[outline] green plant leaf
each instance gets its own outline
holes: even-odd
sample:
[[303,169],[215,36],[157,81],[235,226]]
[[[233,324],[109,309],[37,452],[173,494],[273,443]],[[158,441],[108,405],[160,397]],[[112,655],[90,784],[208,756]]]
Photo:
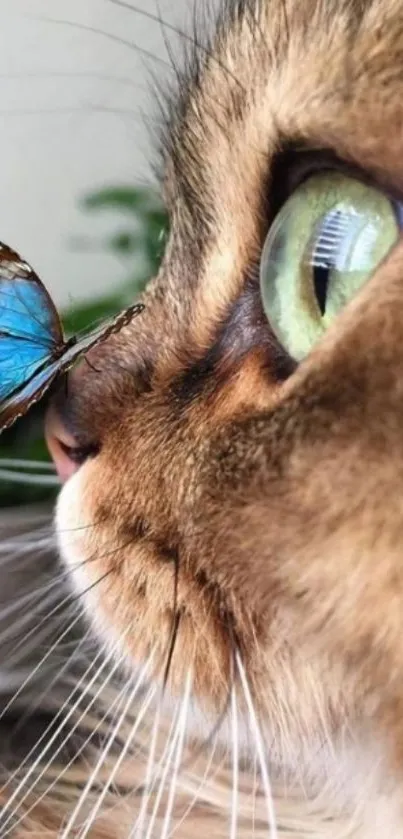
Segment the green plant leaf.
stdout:
[[143,216],[157,207],[158,201],[154,192],[147,189],[127,186],[119,186],[117,187],[106,187],[96,191],[84,197],[82,200],[83,207],[88,210],[117,209],[121,211],[127,211],[139,216]]

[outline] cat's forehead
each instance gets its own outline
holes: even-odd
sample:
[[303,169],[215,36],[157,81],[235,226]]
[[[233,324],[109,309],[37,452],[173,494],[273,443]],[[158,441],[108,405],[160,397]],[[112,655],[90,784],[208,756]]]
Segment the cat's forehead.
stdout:
[[215,233],[223,215],[235,212],[233,223],[257,210],[257,186],[269,195],[270,166],[274,155],[287,145],[299,143],[329,149],[358,164],[402,176],[399,127],[402,119],[400,67],[403,44],[402,6],[399,0],[344,0],[338,3],[331,0],[282,0],[226,0],[222,5],[208,36],[198,31],[195,41],[190,35],[184,42],[186,57],[183,73],[178,70],[178,82],[167,102],[167,119],[162,138],[168,201],[196,247],[203,247]]

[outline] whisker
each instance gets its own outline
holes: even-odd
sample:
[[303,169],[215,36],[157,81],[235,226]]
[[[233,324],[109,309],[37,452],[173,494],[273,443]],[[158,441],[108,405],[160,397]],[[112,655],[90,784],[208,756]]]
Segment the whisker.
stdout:
[[[75,807],[60,838],[61,839],[67,839],[70,831],[73,828],[80,810],[88,792],[91,788],[102,764],[116,738],[117,734],[137,692],[143,683],[152,661],[153,652],[143,666],[126,703],[124,712],[120,716],[118,722],[113,729],[106,746],[102,751]],[[89,831],[85,830],[84,837]],[[88,827],[88,830],[91,827],[91,821]]]
[[[56,589],[58,598],[60,598],[60,584],[64,582],[71,577],[74,572],[82,568],[90,562],[103,556],[97,554],[96,557],[90,557],[85,560],[73,564],[66,570],[56,575],[47,574],[46,576],[51,578],[44,581],[42,585],[22,595],[18,595],[14,598],[10,598],[6,601],[0,602],[0,621],[17,609],[30,603],[36,597],[41,598],[43,595]],[[72,593],[69,593],[63,602],[70,599]],[[43,605],[49,601],[44,600]]]
[[238,820],[238,808],[239,804],[238,799],[239,777],[239,745],[238,722],[238,714],[236,696],[236,689],[234,684],[231,690],[231,720],[232,724],[231,728],[233,781],[232,789],[231,810],[230,839],[236,839]]
[[[172,717],[171,723],[164,748],[156,770],[154,778],[152,778],[154,758],[150,753],[149,757],[147,771],[142,798],[141,810],[128,839],[139,839],[143,834],[139,826],[143,827],[146,819],[146,815],[147,807],[153,793],[155,785],[160,777],[161,770],[163,770],[166,758],[170,759],[172,748],[172,742],[175,741],[180,708],[178,708]],[[161,694],[158,701],[157,707],[157,711],[153,726],[152,743],[154,739],[156,744],[152,747],[155,752],[159,722],[162,712],[163,694]]]
[[140,810],[134,829],[130,834],[129,839],[133,836],[142,837],[144,825],[146,818],[149,799],[152,786],[152,778],[155,760],[157,741],[160,726],[162,703],[160,697],[156,708],[153,725],[150,744],[149,754],[147,762],[146,772]]
[[173,604],[172,615],[172,622],[165,666],[163,676],[163,694],[165,691],[169,676],[173,656],[178,635],[181,614],[178,608],[178,595],[179,573],[179,556],[175,554],[174,571]]
[[[185,812],[175,826],[174,830],[171,832],[170,836],[174,836],[176,832],[180,829],[182,825],[186,820],[188,816],[191,812],[194,806],[200,798],[200,794],[205,785],[211,769],[217,745],[217,741],[214,741],[212,747],[209,758],[202,777],[200,779],[197,775],[196,777],[199,782],[195,791],[193,783],[190,788],[192,789],[193,795],[191,800],[186,808]],[[184,781],[182,781],[182,788],[184,785]],[[187,789],[189,784],[184,787]],[[218,771],[219,767],[215,770]]]
[[30,533],[24,534],[24,541],[14,538],[4,539],[0,544],[0,562],[3,567],[9,563],[14,562],[18,557],[18,564],[20,568],[24,556],[26,562],[34,562],[37,558],[39,550],[43,553],[54,549],[56,543],[53,535],[50,531],[46,532],[45,530],[41,536],[38,535],[36,539],[30,539],[30,534],[33,538],[34,533]]
[[[39,765],[42,759],[47,753],[59,735],[65,725],[69,720],[78,706],[82,698],[86,691],[86,687],[83,694],[79,693],[78,698],[71,708],[67,715],[46,744],[44,749],[32,764],[4,806],[1,815],[1,821],[9,809]],[[102,649],[79,681],[77,687],[78,692],[81,685],[85,680],[103,653]],[[90,681],[89,686],[98,678],[103,669],[110,660],[110,655],[106,660],[104,659]],[[36,743],[18,769],[17,772],[25,765],[32,756],[37,748],[38,744]],[[16,813],[13,811],[1,826],[3,835],[4,828],[8,825]],[[26,798],[32,791],[37,781],[34,781],[33,785],[29,788],[18,806],[21,806]],[[2,788],[1,792],[5,792],[13,778],[12,775],[9,779],[6,785]],[[44,732],[40,741],[46,737],[53,723],[51,723],[47,730]],[[62,715],[64,709],[60,709],[58,716]]]
[[[40,547],[50,545],[54,539],[53,527],[48,523],[43,527],[30,530],[26,530],[21,534],[5,537],[0,544],[0,555],[11,550],[15,550],[23,554],[31,551],[38,546]],[[5,531],[9,533],[9,528]]]
[[[167,776],[173,759],[178,738],[180,722],[180,710],[179,708],[175,721],[175,725],[171,725],[167,744],[160,762],[159,769],[163,767],[160,779],[159,785],[154,804],[145,839],[152,839],[153,830],[165,786]],[[137,835],[135,832],[132,837],[137,839]]]
[[182,768],[182,769],[186,769],[200,757],[205,750],[206,746],[213,744],[226,718],[231,706],[231,684],[227,693],[224,705],[212,727],[209,734],[199,746],[194,748],[190,757],[186,759]]
[[131,4],[125,0],[105,0],[112,5],[127,9],[142,17],[160,24],[164,28],[173,32],[178,35],[181,39],[191,43],[196,49],[205,54],[206,57],[214,62],[231,80],[235,82],[238,87],[244,92],[246,91],[240,81],[231,71],[210,49],[190,35],[173,24],[165,20],[160,16],[154,13]]
[[[87,827],[80,835],[80,839],[85,839],[94,821],[117,774],[123,761],[128,753],[138,729],[156,693],[156,687],[152,687],[148,693],[147,697],[137,715],[135,724],[133,725],[132,730],[115,764],[108,780],[105,784],[102,792],[98,799],[97,803],[90,816]],[[124,719],[130,709],[139,687],[137,683],[130,695],[122,715]],[[100,766],[110,748],[110,744],[108,743],[100,756],[99,762]],[[120,719],[117,727],[112,733],[110,740],[111,743],[118,732],[123,720]],[[67,839],[68,834],[66,828],[66,833],[63,833],[61,839]]]
[[13,696],[7,703],[0,713],[0,722],[10,709],[14,702],[17,700],[29,683],[35,676],[45,662],[52,654],[60,641],[70,633],[72,628],[78,623],[81,618],[81,615],[77,615],[76,617],[67,627],[46,653],[40,661],[30,672],[17,691],[13,695]]
[[[46,743],[45,747],[31,765],[28,770],[3,808],[2,815],[8,812],[12,804],[41,763],[43,759],[48,753],[75,712],[79,709],[80,703],[90,690],[105,669],[113,659],[116,649],[114,648],[106,657],[103,648],[99,651],[94,660],[81,678],[76,689],[79,693],[78,698],[72,705],[60,724]],[[113,668],[90,701],[90,705],[86,707],[66,737],[51,756],[47,763],[42,767],[40,775],[36,778],[17,804],[17,808],[10,814],[5,823],[1,825],[1,837],[8,835],[3,832],[13,819],[16,814],[18,808],[22,807],[27,798],[31,795],[35,787],[56,757],[64,747],[84,718],[89,709],[94,703],[99,695],[111,679],[113,675],[121,664],[119,659]],[[100,658],[104,658],[90,680],[84,687],[82,693],[79,688]],[[48,731],[43,734],[42,739],[50,732]],[[32,751],[37,749],[38,744],[35,744]],[[50,729],[54,722],[50,724]]]
[[128,108],[109,106],[98,104],[90,104],[79,106],[65,106],[46,108],[20,108],[0,109],[0,113],[3,115],[20,117],[25,116],[39,115],[44,116],[57,116],[61,114],[67,114],[80,113],[84,114],[95,113],[109,113],[118,115],[131,116],[137,119],[140,114],[132,108]]
[[175,759],[168,797],[168,801],[161,835],[161,839],[167,839],[169,833],[169,829],[174,801],[175,794],[178,775],[183,753],[187,721],[192,683],[193,679],[191,671],[189,671],[187,676],[181,713],[179,719],[178,740]]
[[[118,707],[126,690],[126,686],[123,686],[114,699],[110,707],[105,711],[103,715],[98,721],[69,761],[49,784],[47,784],[45,789],[22,816],[19,821],[25,820],[30,814],[43,800],[52,790],[58,784],[62,778],[76,762],[78,757],[82,754],[90,743],[96,733],[113,711],[115,705]],[[90,711],[98,696],[95,696],[85,709],[85,716]],[[63,742],[62,747],[67,744],[68,740],[72,736],[72,731],[69,731],[68,735]],[[102,683],[102,689],[104,689],[105,683]]]
[[46,17],[34,16],[33,20],[49,23],[53,25],[61,25],[103,36],[110,41],[117,43],[161,65],[170,70],[172,69],[169,63],[153,53],[131,41],[115,35],[107,31],[89,25],[66,19],[55,19]]
[[37,564],[39,551],[43,555],[46,553],[50,554],[50,551],[54,549],[54,545],[46,538],[42,542],[34,545],[26,545],[26,551],[17,543],[9,541],[7,545],[8,550],[3,554],[0,547],[0,567],[3,571],[8,565],[12,564],[12,570],[16,569],[22,571],[28,568],[33,571],[32,565],[35,569],[35,573],[37,573]]
[[58,534],[72,533],[81,531],[93,528],[97,526],[105,523],[106,519],[99,519],[89,523],[88,524],[80,525],[74,527],[64,528],[58,528]]
[[254,758],[253,775],[252,806],[252,839],[254,839],[255,834],[256,830],[256,803],[258,791],[257,765],[257,757],[255,754]]
[[[0,633],[0,643],[4,645],[12,640],[20,639],[13,648],[12,659],[7,660],[8,666],[11,660],[16,661],[26,657],[27,651],[32,648],[39,648],[40,641],[46,638],[67,619],[70,620],[70,607],[77,607],[70,593],[62,600],[60,596],[60,582],[64,581],[68,575],[61,575],[58,579],[20,597],[12,599],[9,607],[0,611],[0,622],[11,616],[22,608],[24,609],[23,614]],[[21,637],[25,627],[32,625],[35,612],[39,619],[23,637]],[[55,606],[40,619],[41,614],[55,602]],[[32,645],[27,644],[33,638]],[[50,618],[54,619],[53,624]]]
[[[32,634],[37,632],[41,627],[45,623],[55,614],[67,605],[70,606],[75,604],[83,597],[113,573],[114,569],[112,568],[108,570],[85,589],[77,593],[70,594],[54,607],[49,614],[45,615],[37,625],[31,629],[29,633],[19,642],[14,650],[14,652],[20,648]],[[119,546],[115,549],[111,550],[106,554],[94,555],[94,560],[103,556],[108,556],[122,549],[122,546]],[[83,565],[91,561],[91,557],[83,562]]]
[[251,694],[243,664],[239,650],[235,650],[235,657],[237,668],[240,678],[253,731],[265,794],[269,826],[271,831],[272,839],[278,839],[277,825],[272,792],[265,756],[263,742]]
[[[122,713],[120,706],[121,701],[125,699],[130,686],[130,682],[129,685],[125,685],[120,692],[120,699],[116,711],[117,721],[113,727],[105,747],[101,750],[100,754],[75,805],[61,834],[60,839],[66,839],[72,829],[76,835],[78,829],[75,824],[80,811],[95,781],[99,771],[116,739],[118,733],[128,709],[129,705],[127,699]],[[97,805],[95,805],[94,809],[89,818],[88,823],[89,829],[95,817],[93,814]],[[130,692],[129,698],[131,701],[132,692]]]
[[142,86],[135,83],[132,78],[128,77],[119,76],[90,71],[73,71],[43,70],[45,71],[23,72],[14,72],[0,73],[0,79],[5,80],[38,80],[60,78],[69,78],[88,79],[109,82],[113,84],[125,85],[137,89]]
[[[29,682],[42,666],[44,662],[49,658],[60,640],[70,633],[73,626],[82,618],[81,614],[78,614],[72,623],[70,621],[67,627],[59,638],[47,652],[41,660],[31,672],[19,689],[8,702],[0,714],[0,720],[1,720]],[[82,595],[86,593],[110,574],[110,572],[108,572],[97,580],[83,592],[79,593]],[[98,653],[94,661],[97,661],[100,653]],[[89,686],[87,684],[87,690],[92,685],[92,681]],[[91,663],[89,670],[93,666],[94,662]],[[79,683],[79,685],[85,676],[85,673]],[[108,660],[111,658],[108,655]]]
[[[21,649],[25,649],[27,641],[33,636],[38,637],[38,633],[44,625],[48,624],[50,618],[56,617],[61,617],[60,612],[66,605],[70,606],[75,604],[77,598],[70,594],[66,597],[57,603],[55,607],[39,621],[37,625],[31,628],[31,629],[16,645],[13,650],[14,656]],[[13,636],[12,632],[7,634],[10,634],[12,638]],[[80,594],[86,594],[84,592]]]
[[[60,599],[60,579],[56,578],[47,582],[33,590],[0,603],[0,622],[12,615],[15,611],[27,606],[31,605],[31,609],[36,604],[35,599],[40,601],[42,605],[46,605],[57,597]],[[22,616],[22,621],[32,619],[32,612]],[[43,596],[53,591],[52,597],[46,598]],[[54,589],[57,589],[57,594],[54,594]],[[8,627],[9,630],[15,627]],[[2,639],[1,634],[0,639]]]
[[[66,688],[69,684],[69,674],[74,662],[74,678],[72,689],[68,698],[64,700],[64,707],[68,702],[76,688],[78,665],[85,662],[87,666],[87,673],[90,663],[87,652],[84,645],[88,644],[88,640],[93,638],[92,631],[88,628],[84,635],[77,641],[76,637],[64,645],[58,638],[49,652],[52,654],[52,661],[56,662],[56,651],[63,651],[62,664],[57,670],[53,677],[49,682],[46,679],[46,685],[43,691],[35,694],[35,700],[28,704],[26,708],[25,716],[30,717],[34,714],[35,710],[42,708],[47,697],[53,697],[59,684]],[[43,674],[43,660],[43,656],[35,668],[42,677],[46,675],[46,670]],[[99,644],[97,644],[94,653],[96,655],[99,649]],[[66,652],[71,647],[71,653],[66,656]],[[68,626],[66,631],[69,633],[72,627]],[[53,724],[57,718],[57,714],[53,720]],[[36,748],[41,741],[37,741]],[[58,707],[58,713],[62,710]],[[81,651],[84,646],[84,653]]]
[[[73,594],[69,593],[64,599],[59,600],[59,595],[58,586],[63,577],[69,577],[72,571],[83,566],[93,560],[112,555],[125,547],[131,543],[126,543],[103,554],[96,554],[79,563],[65,573],[60,575],[57,579],[48,584],[48,590],[52,591],[56,587],[56,593],[45,600],[41,600],[39,605],[43,608],[46,603],[51,603],[55,598],[57,602],[54,608],[45,615],[31,629],[13,648],[13,655],[15,659],[21,649],[25,655],[27,648],[27,641],[34,635],[36,647],[38,642],[38,633],[44,625],[47,627],[46,633],[53,631],[53,627],[48,623],[53,616],[62,619],[64,609],[75,605],[77,601],[89,591],[109,576],[113,572],[113,568],[109,569],[105,574],[95,581],[83,591]],[[0,639],[3,643],[21,633],[23,626],[28,622],[32,622],[32,614],[28,613],[23,616],[18,624],[14,624],[3,632]],[[17,608],[14,604],[13,609]],[[31,597],[30,593],[27,597]],[[34,597],[35,593],[31,595]]]
[[[16,689],[24,684],[23,691],[27,686],[28,682],[32,681],[30,693],[35,685],[36,691],[38,681],[44,682],[54,674],[58,662],[64,663],[66,659],[66,653],[71,648],[73,654],[77,646],[77,633],[75,638],[69,637],[74,625],[71,616],[66,616],[66,621],[44,628],[38,636],[32,637],[25,647],[21,646],[17,653],[8,653],[5,664],[1,668],[3,675],[6,671],[9,677],[18,676]],[[89,658],[90,645],[87,650],[78,651],[74,662],[78,664],[80,660],[87,663]],[[40,653],[39,667],[34,674],[32,667],[27,667],[27,662],[34,653],[36,657]],[[56,630],[58,631],[63,627],[63,632],[54,640]],[[75,623],[80,624],[80,615],[76,615]],[[65,631],[68,637],[66,641],[62,637]],[[9,696],[10,692],[3,690],[3,694]],[[49,656],[45,662],[45,656]],[[15,693],[12,698],[14,702]]]

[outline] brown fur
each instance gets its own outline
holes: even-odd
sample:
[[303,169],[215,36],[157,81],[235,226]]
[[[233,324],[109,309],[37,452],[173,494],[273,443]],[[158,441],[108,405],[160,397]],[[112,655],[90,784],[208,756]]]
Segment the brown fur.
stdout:
[[[402,190],[403,55],[403,5],[396,0],[282,0],[228,3],[210,50],[197,53],[173,103],[164,149],[165,193],[171,220],[171,235],[160,274],[147,288],[144,314],[94,353],[94,369],[84,364],[71,378],[68,403],[57,403],[60,415],[79,445],[97,444],[100,453],[84,464],[62,492],[58,513],[62,549],[67,557],[88,560],[80,580],[95,584],[86,601],[99,632],[121,638],[128,661],[145,661],[157,642],[153,676],[163,675],[173,624],[178,625],[168,678],[169,691],[180,697],[189,665],[193,671],[193,693],[211,721],[225,709],[238,648],[250,684],[274,773],[281,769],[289,779],[300,772],[312,786],[336,779],[342,805],[362,808],[363,836],[403,836],[403,716],[402,573],[403,247],[399,244],[295,372],[279,357],[260,303],[256,267],[268,225],[276,209],[275,184],[283,179],[284,152],[298,148],[329,152],[396,194]],[[316,752],[325,739],[327,757],[323,766]],[[183,836],[207,835],[194,823]],[[246,711],[236,674],[240,711]],[[371,769],[366,795],[360,790]]]

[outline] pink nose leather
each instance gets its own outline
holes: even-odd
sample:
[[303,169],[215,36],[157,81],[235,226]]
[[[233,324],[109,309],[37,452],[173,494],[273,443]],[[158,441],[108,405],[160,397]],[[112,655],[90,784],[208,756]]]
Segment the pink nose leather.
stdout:
[[45,436],[48,448],[56,467],[57,472],[60,478],[63,482],[67,481],[79,468],[79,464],[72,459],[69,455],[69,450],[73,451],[76,445],[75,441],[71,434],[66,430],[55,409],[50,407],[47,414],[45,422]]

